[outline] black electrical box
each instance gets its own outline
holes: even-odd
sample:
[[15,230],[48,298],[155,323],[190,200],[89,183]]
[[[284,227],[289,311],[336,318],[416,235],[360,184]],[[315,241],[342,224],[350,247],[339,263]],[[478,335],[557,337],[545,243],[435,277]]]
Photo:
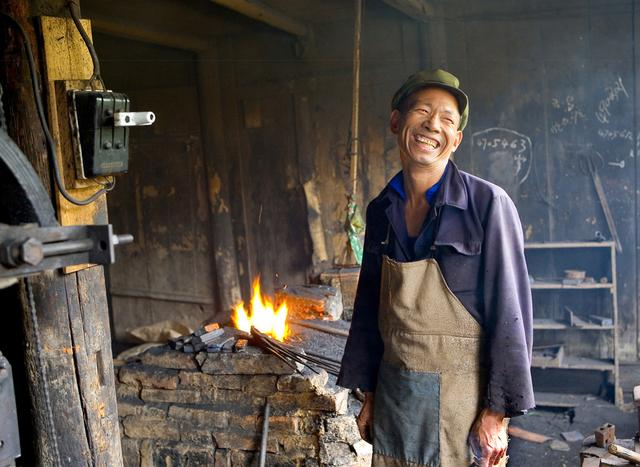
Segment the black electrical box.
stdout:
[[129,126],[115,126],[114,116],[124,112],[129,112],[129,99],[125,94],[106,91],[71,91],[72,106],[75,110],[74,115],[75,119],[74,123],[78,131],[80,146],[79,156],[81,161],[82,173],[77,174],[82,178],[109,175],[127,172],[128,168],[129,146]]

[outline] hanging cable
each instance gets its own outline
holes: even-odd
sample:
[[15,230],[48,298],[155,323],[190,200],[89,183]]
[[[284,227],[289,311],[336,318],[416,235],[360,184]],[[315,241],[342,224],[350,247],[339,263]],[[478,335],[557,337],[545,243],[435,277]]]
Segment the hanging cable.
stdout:
[[85,30],[80,20],[80,7],[77,0],[70,0],[67,5],[72,19],[88,50],[90,54],[93,66],[93,71],[89,81],[92,90],[96,90],[94,84],[97,80],[101,85],[101,90],[107,90],[102,79],[99,60],[96,52],[91,40]]
[[[12,17],[4,13],[0,14],[11,22],[19,32],[23,40],[23,44],[27,58],[33,93],[38,116],[45,138],[48,151],[51,161],[55,181],[58,189],[64,198],[71,203],[80,206],[91,204],[103,194],[112,190],[115,186],[115,179],[111,183],[85,199],[78,199],[72,196],[65,188],[57,158],[56,148],[49,128],[47,122],[42,101],[40,84],[38,79],[30,41],[25,31],[19,23]],[[97,78],[101,83],[102,81],[99,75],[99,63]],[[94,70],[94,75],[96,74],[96,70]]]

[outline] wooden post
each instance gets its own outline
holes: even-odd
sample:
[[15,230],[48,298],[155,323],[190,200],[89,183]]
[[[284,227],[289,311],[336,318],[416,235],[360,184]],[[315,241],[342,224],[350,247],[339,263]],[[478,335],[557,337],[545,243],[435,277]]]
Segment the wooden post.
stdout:
[[[22,281],[14,308],[3,312],[22,316],[25,340],[23,366],[30,398],[31,414],[21,413],[20,417],[32,417],[33,431],[22,435],[23,456],[31,456],[25,462],[36,465],[122,465],[106,294],[103,267],[93,267],[67,276],[58,271],[50,271]],[[36,114],[22,40],[15,30],[3,25],[0,34],[0,59],[3,63],[0,79],[3,88],[8,132],[31,162],[47,188],[51,190],[49,161],[40,124]],[[30,37],[35,58],[42,55],[37,43],[30,14],[37,16],[44,10],[49,14],[65,15],[64,2],[60,0],[53,1],[5,0],[1,8],[20,23]],[[34,327],[34,314],[39,326]]]
[[222,112],[222,95],[218,51],[214,48],[199,55],[198,67],[201,102],[200,108],[203,133],[204,153],[208,184],[211,226],[211,237],[214,255],[214,265],[216,273],[220,302],[225,313],[229,312],[234,304],[241,300],[241,296],[230,209],[229,188],[229,166],[225,146],[222,122],[225,117]]

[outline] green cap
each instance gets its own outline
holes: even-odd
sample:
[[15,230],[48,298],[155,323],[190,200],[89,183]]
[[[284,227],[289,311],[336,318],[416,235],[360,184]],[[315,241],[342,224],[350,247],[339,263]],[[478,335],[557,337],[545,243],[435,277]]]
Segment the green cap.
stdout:
[[422,70],[408,77],[401,87],[397,90],[392,99],[391,106],[393,110],[399,109],[403,100],[417,90],[427,87],[438,87],[446,90],[453,94],[457,101],[459,110],[461,117],[459,130],[463,130],[467,124],[469,112],[469,101],[468,97],[463,91],[459,89],[459,79],[451,73],[441,69],[435,70]]

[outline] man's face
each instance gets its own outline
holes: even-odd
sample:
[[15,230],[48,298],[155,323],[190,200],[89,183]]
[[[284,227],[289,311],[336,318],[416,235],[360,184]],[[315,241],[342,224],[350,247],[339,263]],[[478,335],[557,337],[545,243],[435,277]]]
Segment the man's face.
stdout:
[[403,168],[407,165],[428,166],[440,161],[448,160],[451,155],[457,148],[462,140],[462,132],[458,130],[460,123],[460,115],[457,102],[454,96],[446,90],[434,87],[418,90],[408,97],[408,105],[404,114],[397,110],[392,110],[390,126],[392,131],[396,136],[400,151]]

